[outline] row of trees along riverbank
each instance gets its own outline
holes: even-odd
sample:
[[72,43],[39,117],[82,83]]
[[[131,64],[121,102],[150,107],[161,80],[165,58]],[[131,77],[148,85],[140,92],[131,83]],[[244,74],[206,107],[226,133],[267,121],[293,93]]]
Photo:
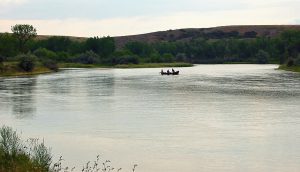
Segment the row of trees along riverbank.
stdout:
[[110,37],[95,37],[79,40],[75,40],[69,37],[56,36],[52,36],[45,39],[33,39],[37,36],[37,31],[32,25],[16,25],[12,27],[12,34],[8,33],[4,33],[0,34],[0,70],[2,74],[8,74],[16,72],[33,72],[57,70],[59,64],[66,64],[60,66],[71,66],[80,64],[90,66],[108,66],[123,65],[134,66],[131,64],[164,63],[182,62],[187,63],[250,63],[265,64],[269,63],[284,64],[289,64],[286,66],[299,66],[300,50],[300,31],[292,30],[282,32],[278,37],[258,37],[254,36],[247,38],[229,34],[225,37],[219,39],[206,37],[196,37],[192,39],[184,41],[163,41],[154,43],[136,42],[128,42],[122,47],[117,49],[114,38]]

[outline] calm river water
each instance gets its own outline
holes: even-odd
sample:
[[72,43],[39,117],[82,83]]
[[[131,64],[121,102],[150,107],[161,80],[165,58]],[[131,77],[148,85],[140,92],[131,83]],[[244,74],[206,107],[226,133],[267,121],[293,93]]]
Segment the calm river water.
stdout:
[[44,139],[46,144],[51,147],[56,159],[61,155],[65,158],[64,164],[68,166],[77,166],[77,171],[81,171],[82,165],[90,160],[95,160],[98,153],[103,160],[110,159],[114,168],[123,167],[123,171],[129,172],[134,164],[138,164],[137,172],[180,172],[184,171],[197,172],[222,172],[226,171],[235,172],[298,172],[300,168],[300,74],[275,70],[278,65],[199,65],[189,68],[180,68],[181,76],[159,76],[160,69],[79,69],[65,70],[58,73],[27,77],[11,78],[0,78],[0,125],[8,125],[19,131],[26,138],[30,137]]

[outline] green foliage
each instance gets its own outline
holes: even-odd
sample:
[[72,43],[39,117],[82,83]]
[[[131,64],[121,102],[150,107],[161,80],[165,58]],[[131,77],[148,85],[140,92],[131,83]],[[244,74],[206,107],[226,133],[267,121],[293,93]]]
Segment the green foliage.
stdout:
[[14,35],[18,41],[19,45],[19,49],[21,52],[25,52],[26,51],[25,49],[26,43],[37,35],[36,28],[35,29],[32,25],[24,24],[17,24],[13,26],[12,25],[11,29]]
[[298,55],[294,62],[294,65],[299,66],[300,66],[300,54],[298,54]]
[[290,67],[294,66],[295,62],[294,63],[294,59],[290,58],[291,59],[288,59],[286,66],[289,67]]
[[163,55],[163,62],[165,62],[169,63],[173,61],[174,61],[174,56],[170,53],[166,53],[164,54]]
[[17,41],[11,34],[7,33],[0,33],[0,55],[8,57],[11,57],[17,55],[18,51],[17,45]]
[[59,36],[55,36],[51,37],[47,40],[45,40],[41,43],[46,45],[43,46],[49,50],[56,52],[64,51],[68,51],[72,43],[73,42],[69,39],[71,38]]
[[[292,58],[297,66],[297,57],[300,52],[300,31],[296,31],[292,30],[283,32],[279,37],[269,37],[257,36],[257,33],[253,31],[245,32],[243,35],[236,31],[227,32],[215,30],[203,33],[193,30],[180,30],[182,36],[178,36],[175,31],[169,31],[166,35],[167,39],[152,43],[142,42],[128,42],[124,47],[120,47],[116,50],[115,40],[111,37],[102,37],[104,38],[95,37],[80,41],[69,37],[55,36],[45,39],[35,40],[31,39],[24,41],[29,50],[35,54],[40,62],[49,68],[55,69],[55,62],[64,63],[98,64],[106,65],[146,63],[188,62],[189,63],[282,63],[287,63],[288,58]],[[32,36],[31,38],[35,36],[36,30],[30,25],[17,25],[13,27],[15,32],[14,36],[8,33],[0,34],[0,55],[7,57],[7,61],[19,61],[15,56],[19,53],[18,45],[20,33],[25,33],[22,28],[27,28],[27,32],[31,30]]]
[[36,50],[32,53],[40,59],[40,60],[49,59],[56,60],[58,58],[56,53],[45,48],[40,48]]
[[5,58],[4,57],[0,55],[0,72],[3,72],[4,70],[4,63],[3,63]]
[[21,55],[17,58],[19,58],[19,62],[18,67],[19,65],[20,69],[24,70],[25,72],[29,72],[33,71],[34,67],[35,68],[37,61],[36,63],[37,59],[36,61],[36,56],[35,56],[31,54],[24,54],[22,55]]
[[52,160],[52,156],[50,150],[46,147],[45,147],[44,143],[39,144],[37,139],[31,139],[23,142],[18,134],[9,127],[4,126],[0,128],[0,171],[10,171],[12,172],[19,171],[44,172],[49,171]]
[[150,55],[153,51],[153,49],[149,44],[140,42],[130,42],[125,45],[125,49],[129,50],[132,53],[137,55],[141,57],[146,57]]
[[178,53],[175,58],[175,61],[180,62],[187,61],[187,57],[185,53]]
[[259,50],[259,51],[256,55],[258,65],[259,64],[267,64],[268,62],[268,60],[270,57],[269,53],[263,50]]
[[57,61],[60,62],[69,62],[70,60],[71,55],[69,53],[65,52],[58,52],[56,53],[57,55]]
[[12,155],[10,156],[14,157],[16,156],[18,152],[21,147],[21,144],[20,139],[16,132],[17,131],[12,131],[12,129],[4,126],[0,130],[0,146],[5,155]]
[[72,62],[86,64],[95,64],[100,62],[100,58],[98,54],[97,54],[92,51],[88,51],[86,52],[81,54],[75,57],[72,61]]
[[0,64],[1,64],[5,61],[5,57],[0,55]]
[[58,71],[58,66],[57,62],[51,59],[44,59],[43,61],[42,59],[42,64],[49,69],[53,71]]
[[102,38],[96,37],[92,38],[87,39],[86,43],[86,50],[88,51],[92,51],[96,53],[102,57],[107,57],[111,55],[115,50],[115,43],[114,38],[110,37],[104,37]]
[[115,58],[114,65],[117,64],[137,64],[139,63],[139,59],[138,56],[134,55],[126,55],[122,56]]

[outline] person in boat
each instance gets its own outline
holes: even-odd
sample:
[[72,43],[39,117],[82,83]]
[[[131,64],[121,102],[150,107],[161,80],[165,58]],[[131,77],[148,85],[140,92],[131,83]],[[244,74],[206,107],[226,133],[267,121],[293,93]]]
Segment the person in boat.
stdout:
[[168,76],[170,73],[169,68],[167,71]]
[[162,68],[161,70],[161,74],[165,73],[164,72]]
[[175,73],[175,71],[172,67],[172,72]]

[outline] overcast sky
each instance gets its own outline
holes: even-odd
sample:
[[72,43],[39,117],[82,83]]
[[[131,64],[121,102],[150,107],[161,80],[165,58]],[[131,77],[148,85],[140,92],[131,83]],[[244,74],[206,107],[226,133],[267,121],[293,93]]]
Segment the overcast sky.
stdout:
[[163,30],[183,28],[193,28],[210,27],[228,25],[249,25],[256,24],[260,25],[279,24],[300,24],[300,0],[201,0],[0,0],[0,32],[10,32],[10,27],[15,24],[32,24],[37,28],[38,34],[49,35],[91,36],[112,36],[136,34],[144,33]]

